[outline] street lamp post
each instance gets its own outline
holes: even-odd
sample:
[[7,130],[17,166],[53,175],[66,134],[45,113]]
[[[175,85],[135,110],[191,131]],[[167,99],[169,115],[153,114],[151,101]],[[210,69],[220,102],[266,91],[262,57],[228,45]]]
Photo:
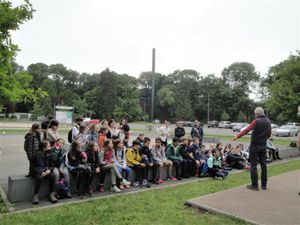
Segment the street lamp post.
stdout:
[[208,102],[207,115],[207,125],[209,123],[209,119],[210,107],[210,93],[208,90]]

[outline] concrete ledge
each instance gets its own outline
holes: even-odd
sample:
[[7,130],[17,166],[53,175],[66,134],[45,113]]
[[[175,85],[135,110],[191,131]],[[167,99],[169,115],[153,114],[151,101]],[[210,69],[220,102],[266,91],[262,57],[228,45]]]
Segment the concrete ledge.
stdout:
[[[8,177],[8,193],[7,195],[8,199],[11,203],[18,202],[27,201],[31,201],[33,196],[34,188],[34,182],[35,182],[33,177],[28,177],[24,174],[25,175],[13,175]],[[48,185],[48,181],[44,180],[42,183],[39,194],[39,198],[43,198],[47,196],[49,192]],[[111,191],[111,178],[109,170],[106,174],[104,182],[104,187],[105,191]],[[75,181],[71,175],[70,178],[70,192],[73,193],[76,191],[76,179]],[[99,176],[95,176],[92,182],[91,188],[96,189],[99,183],[100,177]],[[135,173],[132,169],[128,179],[133,185],[135,178]],[[167,169],[168,168],[164,167],[162,177],[164,180],[167,176]],[[148,179],[152,179],[152,170],[150,170]]]

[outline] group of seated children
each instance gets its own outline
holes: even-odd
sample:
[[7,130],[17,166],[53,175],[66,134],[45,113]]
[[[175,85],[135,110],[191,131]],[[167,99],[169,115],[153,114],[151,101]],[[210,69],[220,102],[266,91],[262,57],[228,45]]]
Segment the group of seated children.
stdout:
[[[201,145],[198,136],[191,139],[184,137],[174,137],[171,143],[165,146],[163,140],[159,137],[155,139],[155,144],[150,147],[151,143],[151,139],[140,134],[137,139],[132,142],[132,146],[128,147],[124,147],[124,141],[117,137],[111,131],[111,138],[107,137],[108,129],[104,127],[101,128],[98,136],[98,131],[93,133],[87,133],[87,128],[84,124],[79,126],[79,131],[71,145],[69,152],[64,149],[64,140],[59,138],[51,142],[47,139],[40,141],[41,128],[38,124],[34,124],[26,137],[25,148],[30,164],[30,174],[35,180],[35,184],[33,201],[34,205],[39,203],[39,190],[43,179],[49,180],[49,200],[53,203],[57,202],[59,198],[70,198],[74,195],[79,198],[83,198],[83,196],[92,196],[93,192],[97,191],[104,192],[104,185],[105,175],[109,174],[111,181],[111,190],[115,192],[119,192],[130,187],[129,176],[131,170],[135,171],[134,187],[150,187],[151,183],[159,185],[164,182],[163,167],[167,168],[166,180],[176,181],[193,176],[205,177],[209,176],[219,179],[224,179],[228,174],[227,170],[223,169],[225,165],[240,169],[247,167],[247,162],[241,150],[241,146],[233,148],[227,145],[223,150],[222,144],[212,145],[207,151],[205,145]],[[70,189],[70,175],[75,183],[74,187],[75,191],[71,196]],[[93,179],[98,176],[98,185],[92,185]]]

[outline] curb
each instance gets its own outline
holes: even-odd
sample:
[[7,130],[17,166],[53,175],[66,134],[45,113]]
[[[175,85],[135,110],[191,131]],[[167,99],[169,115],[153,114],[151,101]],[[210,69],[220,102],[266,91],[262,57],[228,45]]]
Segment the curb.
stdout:
[[263,224],[255,222],[251,220],[241,217],[237,216],[239,215],[231,214],[226,212],[212,207],[208,207],[208,206],[197,203],[192,200],[187,200],[189,201],[186,201],[185,205],[202,210],[204,210],[210,213],[217,214],[219,214],[231,217],[232,218],[233,218],[245,221],[248,223],[256,225],[263,225]]

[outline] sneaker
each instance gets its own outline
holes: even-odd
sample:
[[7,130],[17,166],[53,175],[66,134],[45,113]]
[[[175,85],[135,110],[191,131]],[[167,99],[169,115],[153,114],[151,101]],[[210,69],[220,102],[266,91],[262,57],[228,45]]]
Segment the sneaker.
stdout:
[[49,197],[49,201],[52,203],[57,203],[58,200],[57,199],[55,196],[55,195],[54,192],[50,193]]
[[76,198],[80,199],[84,199],[82,198],[84,197],[82,193],[78,192],[76,196]]
[[218,180],[223,180],[225,178],[221,177],[215,176],[215,179]]
[[112,190],[113,191],[117,193],[120,193],[122,191],[115,185],[113,185]]
[[175,178],[178,180],[182,180],[182,178],[178,176],[178,177]]
[[165,182],[161,179],[160,178],[158,182],[161,183]]
[[119,187],[120,190],[124,190],[125,188],[121,183]]
[[250,190],[259,191],[259,188],[257,187],[255,187],[251,185],[247,185],[246,188]]
[[93,197],[92,193],[93,193],[91,189],[90,189],[84,194],[89,197]]
[[172,182],[173,181],[176,181],[178,179],[175,177],[171,177]]
[[133,186],[135,187],[139,187],[140,185],[140,183],[138,182],[134,182]]
[[261,190],[267,190],[267,187],[265,186],[260,187],[263,189]]
[[146,179],[145,179],[142,184],[144,187],[150,188],[151,186]]
[[99,188],[99,192],[104,192],[104,185],[100,185]]
[[39,195],[38,194],[34,194],[33,200],[32,203],[35,204],[39,204],[39,196],[38,198]]
[[127,186],[129,185],[129,187],[131,183],[125,179],[123,179],[121,183],[122,185]]

